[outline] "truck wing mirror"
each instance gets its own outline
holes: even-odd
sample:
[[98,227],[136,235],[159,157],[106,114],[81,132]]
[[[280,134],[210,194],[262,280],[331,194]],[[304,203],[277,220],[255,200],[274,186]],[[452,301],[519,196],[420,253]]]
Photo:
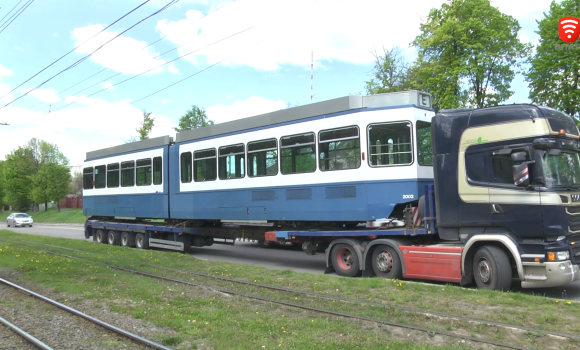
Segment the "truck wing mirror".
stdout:
[[519,164],[513,165],[513,175],[514,183],[516,186],[523,187],[527,187],[529,184],[529,175],[528,164],[526,163],[522,163],[524,164]]
[[527,160],[527,156],[526,152],[519,151],[521,152],[515,152],[511,154],[511,158],[513,163],[521,163],[526,161]]

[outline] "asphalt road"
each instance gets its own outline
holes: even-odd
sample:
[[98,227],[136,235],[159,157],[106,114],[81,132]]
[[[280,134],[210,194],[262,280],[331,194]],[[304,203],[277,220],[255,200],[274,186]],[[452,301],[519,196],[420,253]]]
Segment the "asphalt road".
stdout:
[[[289,245],[281,247],[271,248],[261,247],[257,243],[245,242],[238,242],[234,245],[215,244],[211,247],[193,248],[191,254],[198,258],[203,259],[263,266],[267,268],[320,274],[324,272],[326,266],[324,254],[319,254],[312,256],[305,255],[301,250],[297,250]],[[21,228],[7,228],[19,233],[41,235],[53,237],[80,239],[84,240],[83,225],[62,225],[36,224],[31,228],[27,227]],[[524,293],[544,295],[560,299],[565,292],[567,299],[580,301],[580,280],[564,287],[536,289],[515,289]]]

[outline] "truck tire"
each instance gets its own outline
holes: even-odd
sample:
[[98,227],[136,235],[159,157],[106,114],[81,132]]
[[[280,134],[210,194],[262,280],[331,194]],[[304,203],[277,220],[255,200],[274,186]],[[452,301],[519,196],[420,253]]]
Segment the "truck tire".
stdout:
[[148,249],[149,247],[149,242],[148,240],[143,233],[137,233],[135,239],[135,244],[136,248],[141,249]]
[[120,244],[118,235],[116,233],[114,230],[110,230],[107,234],[107,241],[109,245],[118,245]]
[[121,233],[121,246],[126,247],[134,247],[135,245],[135,237],[133,236],[129,233],[125,231]]
[[106,235],[105,234],[103,230],[97,230],[95,233],[95,241],[99,243],[107,243]]
[[380,277],[392,279],[400,279],[402,276],[402,265],[399,256],[395,250],[395,249],[387,245],[379,245],[374,248],[372,256],[372,267],[374,272],[377,277]]
[[482,246],[475,254],[473,264],[473,274],[478,288],[485,289],[505,291],[510,289],[512,282],[512,272],[509,260],[505,252],[496,246]]
[[359,268],[359,260],[354,247],[348,244],[341,243],[335,245],[332,250],[331,257],[332,264],[337,274],[341,276],[352,277],[357,276],[361,272]]

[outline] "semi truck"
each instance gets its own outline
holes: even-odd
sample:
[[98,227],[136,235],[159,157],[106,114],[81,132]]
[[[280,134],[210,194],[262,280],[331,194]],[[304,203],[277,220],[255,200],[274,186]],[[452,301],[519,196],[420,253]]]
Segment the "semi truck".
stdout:
[[307,256],[325,252],[328,272],[340,275],[444,281],[466,285],[474,282],[480,289],[509,290],[515,282],[526,288],[563,286],[580,279],[580,142],[578,128],[572,117],[551,108],[529,104],[515,104],[476,109],[433,110],[430,95],[419,90],[379,95],[344,97],[179,133],[174,141],[169,136],[88,152],[84,167],[84,190],[85,237],[98,242],[148,249],[158,248],[182,251],[219,243],[234,244],[237,239],[299,243]]

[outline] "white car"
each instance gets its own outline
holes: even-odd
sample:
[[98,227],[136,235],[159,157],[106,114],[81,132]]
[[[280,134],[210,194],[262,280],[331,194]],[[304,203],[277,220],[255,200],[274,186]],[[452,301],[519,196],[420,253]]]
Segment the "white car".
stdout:
[[33,221],[32,217],[25,213],[13,213],[8,216],[6,220],[7,220],[6,223],[8,227],[13,226],[15,227],[20,226],[27,226],[32,227],[33,225]]

